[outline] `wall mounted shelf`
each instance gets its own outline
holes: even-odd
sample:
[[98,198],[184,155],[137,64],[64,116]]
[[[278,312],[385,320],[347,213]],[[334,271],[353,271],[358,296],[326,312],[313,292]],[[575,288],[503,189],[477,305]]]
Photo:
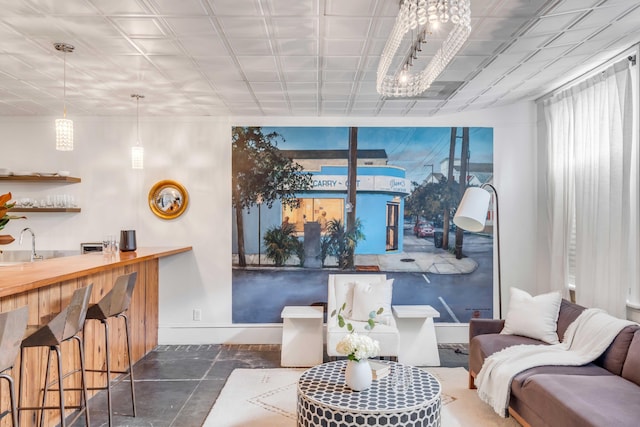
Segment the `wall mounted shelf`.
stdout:
[[0,181],[10,181],[33,182],[37,182],[41,183],[44,182],[67,183],[77,183],[81,182],[81,178],[76,177],[64,176],[50,176],[28,175],[22,175],[20,176],[13,175],[9,176],[0,176]]
[[77,212],[81,212],[81,208],[14,208],[9,210],[11,211],[9,212],[19,212],[23,213],[30,212],[70,212],[74,213]]
[[[63,184],[67,184],[80,183],[82,178],[67,176],[49,175],[43,176],[35,174],[33,175],[20,175],[0,176],[0,182],[4,181],[8,181],[28,183],[40,183]],[[62,213],[77,213],[81,212],[81,209],[77,207],[62,207],[58,208],[54,207],[39,208],[15,207],[9,211],[15,213],[32,213],[36,212],[49,213],[61,212]]]

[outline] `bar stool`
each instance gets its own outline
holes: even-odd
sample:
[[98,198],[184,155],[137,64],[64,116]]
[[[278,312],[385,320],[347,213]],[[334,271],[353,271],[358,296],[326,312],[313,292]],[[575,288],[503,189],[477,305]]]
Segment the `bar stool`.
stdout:
[[[82,331],[93,284],[86,287],[75,290],[67,307],[65,308],[46,324],[41,326],[22,341],[21,346],[20,376],[19,383],[19,400],[18,411],[33,410],[40,411],[40,426],[44,425],[45,409],[60,409],[60,427],[66,427],[63,379],[78,372],[78,368],[63,375],[61,352],[61,343],[71,340],[77,341],[79,354],[81,379],[82,385],[79,405],[66,408],[79,410],[72,423],[84,412],[86,425],[90,427],[89,413],[87,407],[88,397],[85,370],[85,363],[82,338],[78,334]],[[22,388],[24,373],[25,349],[35,347],[49,347],[43,392],[42,405],[38,407],[23,407],[20,403],[23,396]],[[46,401],[47,393],[52,385],[58,383],[59,399],[59,407],[46,407]],[[57,363],[58,379],[49,384],[49,374],[51,362],[51,356],[54,351],[57,357]]]
[[[131,347],[128,318],[125,314],[129,307],[137,277],[137,272],[132,272],[118,277],[112,289],[96,304],[90,306],[87,312],[86,320],[99,320],[104,327],[106,370],[100,369],[87,369],[87,372],[95,372],[106,373],[106,386],[102,387],[91,387],[90,390],[107,390],[107,396],[108,416],[109,426],[112,426],[111,374],[124,374],[116,382],[116,384],[128,376],[130,380],[130,384],[131,398],[133,410],[133,417],[136,417],[136,411],[134,383],[132,364]],[[107,320],[110,318],[122,318],[124,321],[126,336],[129,368],[123,371],[117,371],[111,370],[110,359],[109,329]]]
[[20,344],[26,329],[28,318],[28,307],[26,306],[11,311],[0,313],[0,377],[8,381],[11,412],[13,427],[19,427],[18,414],[15,398],[14,383],[12,376],[5,372],[13,368],[20,348]]

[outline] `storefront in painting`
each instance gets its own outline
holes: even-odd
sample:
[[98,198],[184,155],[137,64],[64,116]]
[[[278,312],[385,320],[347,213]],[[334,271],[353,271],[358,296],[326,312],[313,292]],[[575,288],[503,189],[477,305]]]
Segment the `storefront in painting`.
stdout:
[[[244,222],[247,236],[258,235],[258,226],[263,230],[284,223],[293,224],[299,238],[304,239],[304,223],[315,222],[320,224],[321,232],[325,232],[327,222],[334,220],[346,221],[347,211],[350,207],[347,202],[347,150],[283,150],[282,154],[303,165],[305,171],[312,174],[312,190],[298,193],[299,207],[292,209],[275,203],[271,209],[252,209],[245,211]],[[404,197],[409,194],[409,183],[406,179],[404,169],[387,165],[387,158],[385,150],[358,150],[356,209],[356,216],[360,219],[365,239],[358,243],[355,254],[382,254],[402,251]],[[258,253],[257,239],[248,238],[245,244],[247,254]]]

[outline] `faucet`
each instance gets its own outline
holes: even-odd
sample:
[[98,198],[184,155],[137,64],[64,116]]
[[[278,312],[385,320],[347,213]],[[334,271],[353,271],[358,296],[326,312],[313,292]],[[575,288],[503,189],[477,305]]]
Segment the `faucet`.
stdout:
[[30,258],[31,263],[35,260],[42,260],[44,256],[38,255],[37,255],[35,247],[35,235],[33,231],[29,228],[27,227],[22,230],[20,234],[19,243],[21,246],[23,239],[23,235],[25,231],[29,231],[31,233],[32,239],[32,250]]

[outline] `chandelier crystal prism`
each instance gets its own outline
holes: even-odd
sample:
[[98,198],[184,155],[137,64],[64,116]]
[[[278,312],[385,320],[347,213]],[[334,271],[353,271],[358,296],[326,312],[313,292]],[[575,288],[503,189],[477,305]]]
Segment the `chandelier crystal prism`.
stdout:
[[53,43],[56,50],[63,52],[64,60],[64,66],[63,107],[63,119],[55,119],[56,139],[56,150],[63,151],[72,151],[74,147],[73,140],[74,140],[73,129],[73,121],[66,118],[66,54],[74,51],[74,46],[66,43]]
[[132,94],[131,97],[136,99],[137,130],[136,145],[131,147],[131,153],[132,169],[144,169],[144,147],[140,144],[139,129],[139,100],[144,99],[144,95]]
[[[470,16],[470,0],[403,0],[392,31],[383,50],[377,71],[376,90],[382,95],[388,97],[407,97],[416,96],[428,89],[449,63],[467,40],[471,31]],[[440,28],[449,23],[453,24],[451,30],[431,60],[422,71],[412,73],[410,69],[420,50],[421,43],[429,42],[429,37]],[[415,35],[410,51],[397,72],[389,74],[389,70],[405,35],[410,32]]]

